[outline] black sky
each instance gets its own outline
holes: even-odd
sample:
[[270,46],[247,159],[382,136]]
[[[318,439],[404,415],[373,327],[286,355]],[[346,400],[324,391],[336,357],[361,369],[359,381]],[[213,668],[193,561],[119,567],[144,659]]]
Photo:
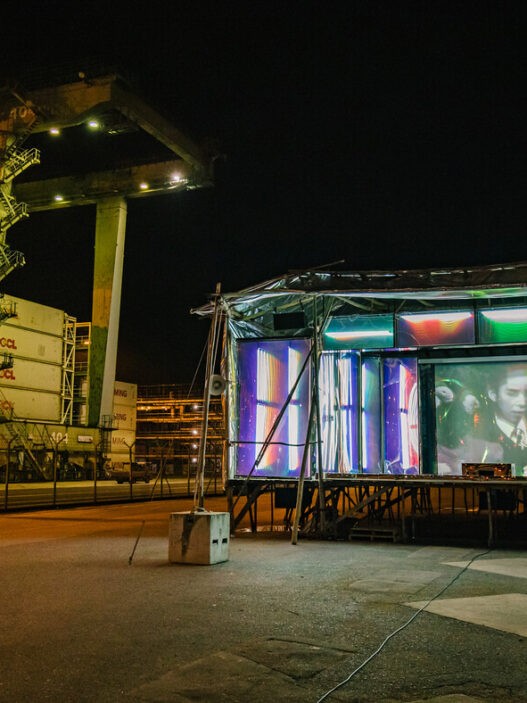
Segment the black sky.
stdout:
[[[214,189],[129,202],[118,375],[122,380],[146,383],[187,381],[193,378],[208,331],[207,322],[189,316],[189,309],[204,303],[219,281],[224,290],[236,290],[287,271],[345,259],[347,269],[402,268],[485,264],[526,259],[525,212],[526,192],[526,13],[524,2],[354,1],[341,2],[191,3],[149,3],[137,11],[120,2],[103,11],[100,3],[49,2],[34,12],[7,10],[11,32],[1,46],[3,74],[14,77],[30,68],[40,71],[59,63],[79,67],[94,59],[125,68],[151,97],[198,140],[215,139],[225,154]],[[2,282],[5,291],[63,309],[81,319],[89,319],[94,213],[90,207],[36,214],[9,230],[9,244],[25,253],[28,265]]]

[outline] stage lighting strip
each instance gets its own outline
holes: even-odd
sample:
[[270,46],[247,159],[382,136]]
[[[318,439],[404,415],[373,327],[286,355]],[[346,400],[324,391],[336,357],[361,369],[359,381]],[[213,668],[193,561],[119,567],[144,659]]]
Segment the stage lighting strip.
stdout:
[[473,562],[482,557],[494,551],[490,549],[474,556],[436,595],[431,598],[420,608],[404,623],[386,637],[377,649],[353,671],[343,680],[331,689],[327,691],[318,699],[316,703],[321,703],[329,697],[333,693],[346,684],[360,671],[381,652],[390,639],[403,630],[413,622],[419,614],[423,612],[428,606],[438,598],[459,579],[462,574],[471,566]]

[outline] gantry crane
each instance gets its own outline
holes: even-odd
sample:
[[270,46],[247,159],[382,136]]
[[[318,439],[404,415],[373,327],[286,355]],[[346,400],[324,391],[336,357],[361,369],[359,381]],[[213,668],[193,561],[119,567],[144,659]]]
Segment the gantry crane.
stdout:
[[[7,86],[0,95],[0,274],[0,281],[12,270],[24,263],[23,255],[8,248],[4,235],[10,226],[31,212],[81,205],[96,205],[94,277],[92,301],[92,324],[88,398],[88,426],[101,426],[112,413],[127,210],[127,199],[212,185],[212,157],[138,95],[121,75],[115,72],[92,75],[80,71],[75,79],[22,91]],[[164,148],[165,158],[147,162],[130,163],[130,154],[125,167],[117,161],[103,170],[79,172],[79,163],[75,164],[75,173],[62,173],[55,177],[12,184],[13,180],[30,165],[39,163],[40,155],[37,148],[21,150],[19,145],[31,135],[74,128],[89,121],[117,137],[139,129]]]

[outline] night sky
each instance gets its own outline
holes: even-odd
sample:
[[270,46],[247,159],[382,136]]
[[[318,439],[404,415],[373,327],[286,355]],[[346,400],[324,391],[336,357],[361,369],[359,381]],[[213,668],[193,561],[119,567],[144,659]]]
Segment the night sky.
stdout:
[[[14,31],[2,41],[1,74],[11,77],[61,64],[81,67],[91,59],[118,65],[137,78],[146,97],[151,97],[200,143],[212,139],[226,158],[218,164],[215,189],[129,201],[118,371],[118,379],[141,384],[185,382],[193,378],[207,337],[208,322],[189,315],[189,309],[205,303],[219,281],[227,292],[297,269],[321,266],[344,258],[346,270],[489,264],[527,259],[526,220],[526,112],[527,14],[524,2],[406,2],[388,1],[226,3],[147,3],[140,12],[117,2],[106,16],[92,4],[49,2],[39,10],[2,10],[2,24]],[[84,321],[90,318],[95,209],[88,207],[34,214],[8,231],[9,246],[25,253],[27,265],[1,282],[3,291],[60,308]]]

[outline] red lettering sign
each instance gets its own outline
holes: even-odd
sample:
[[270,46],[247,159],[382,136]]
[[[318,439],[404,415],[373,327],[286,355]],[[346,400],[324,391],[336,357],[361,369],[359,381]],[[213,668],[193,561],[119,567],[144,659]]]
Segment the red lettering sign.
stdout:
[[16,342],[13,338],[0,337],[0,347],[10,349],[16,350],[17,349]]

